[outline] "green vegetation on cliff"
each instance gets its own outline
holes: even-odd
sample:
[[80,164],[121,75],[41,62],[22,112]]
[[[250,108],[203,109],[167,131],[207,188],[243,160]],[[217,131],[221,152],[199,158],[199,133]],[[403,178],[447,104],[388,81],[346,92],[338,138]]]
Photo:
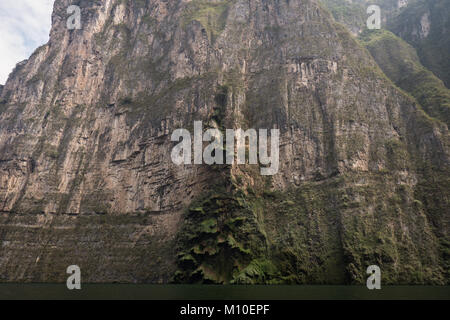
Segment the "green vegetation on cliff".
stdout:
[[413,96],[430,116],[435,117],[450,126],[450,90],[446,88],[442,81],[431,72],[422,66],[414,48],[387,30],[366,30],[360,37],[362,42],[370,52],[384,73],[398,86]]
[[[376,174],[354,174],[341,176],[321,182],[310,182],[285,191],[271,191],[259,183],[245,192],[237,183],[230,187],[232,191],[219,188],[192,203],[186,212],[184,226],[180,233],[178,252],[178,270],[175,277],[175,282],[190,283],[283,284],[363,284],[365,280],[365,270],[369,264],[378,264],[383,271],[383,283],[388,284],[442,284],[446,282],[445,272],[438,264],[448,265],[448,242],[439,245],[433,230],[428,228],[429,215],[425,214],[426,206],[422,203],[428,183],[416,190],[407,184],[397,184],[395,175],[387,173]],[[436,210],[442,210],[442,204]]]
[[184,20],[183,22],[185,25],[194,21],[198,21],[202,25],[208,36],[208,39],[213,43],[224,29],[226,24],[226,20],[228,15],[228,11],[229,7],[234,1],[230,0],[226,0],[222,1],[214,2],[202,0],[194,0],[189,3],[187,8],[184,14]]
[[399,14],[389,21],[387,28],[412,45],[416,49],[421,62],[423,65],[444,81],[448,89],[450,86],[450,38],[449,34],[450,26],[450,0],[411,0],[408,4]]

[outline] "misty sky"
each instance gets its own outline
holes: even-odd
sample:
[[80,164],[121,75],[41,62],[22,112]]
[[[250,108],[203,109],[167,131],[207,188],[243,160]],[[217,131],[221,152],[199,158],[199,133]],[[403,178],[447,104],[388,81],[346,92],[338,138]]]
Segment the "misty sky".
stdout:
[[28,58],[37,47],[47,42],[51,25],[51,16],[54,0],[0,0],[0,28],[1,32],[0,37],[0,84],[4,84],[9,74],[17,63]]

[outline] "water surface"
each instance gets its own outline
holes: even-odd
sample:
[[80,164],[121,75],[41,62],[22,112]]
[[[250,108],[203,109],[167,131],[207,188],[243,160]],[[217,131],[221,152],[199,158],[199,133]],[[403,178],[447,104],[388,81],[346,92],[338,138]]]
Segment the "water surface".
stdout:
[[83,284],[81,290],[69,291],[64,284],[0,284],[0,299],[91,299],[103,299],[114,300],[118,299],[147,300],[308,300],[312,299],[343,300],[365,300],[394,299],[398,300],[425,299],[450,299],[450,286],[386,286],[379,290],[372,291],[362,286],[298,286],[294,285],[272,286],[220,286],[198,285],[144,285],[122,284]]

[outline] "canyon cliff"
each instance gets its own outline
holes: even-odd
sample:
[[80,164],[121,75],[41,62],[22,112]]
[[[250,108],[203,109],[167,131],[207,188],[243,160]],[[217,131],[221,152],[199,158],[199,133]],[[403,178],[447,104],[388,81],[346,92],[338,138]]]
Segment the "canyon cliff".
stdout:
[[[256,283],[365,284],[367,266],[380,265],[384,284],[449,284],[449,139],[447,124],[427,114],[419,104],[386,77],[368,51],[316,0],[233,0],[217,1],[195,0],[97,0],[55,0],[50,41],[36,50],[28,60],[18,64],[0,93],[0,282],[62,282],[68,265],[80,265],[84,282],[181,283]],[[192,129],[195,120],[214,128],[280,129],[280,173],[264,178],[256,165],[175,165],[171,159],[171,133],[178,128]],[[78,5],[81,9],[82,29],[67,30],[67,6]]]

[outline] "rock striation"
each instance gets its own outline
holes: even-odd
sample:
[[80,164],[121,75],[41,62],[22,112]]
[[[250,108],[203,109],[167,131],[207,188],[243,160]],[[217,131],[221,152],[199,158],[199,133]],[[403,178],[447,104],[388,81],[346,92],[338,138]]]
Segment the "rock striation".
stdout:
[[[449,152],[448,127],[443,123],[428,116],[414,100],[396,87],[384,75],[368,52],[315,0],[266,1],[248,0],[207,1],[203,0],[133,0],[75,1],[81,8],[82,30],[66,29],[68,0],[55,0],[50,41],[36,50],[28,60],[17,65],[0,94],[0,282],[65,282],[67,265],[80,265],[84,282],[181,283],[365,283],[367,265],[379,264],[385,284],[448,283],[449,221]],[[216,128],[281,129],[280,170],[274,177],[263,178],[257,165],[236,166],[176,165],[171,161],[171,133],[178,128],[192,129],[196,119]]]

